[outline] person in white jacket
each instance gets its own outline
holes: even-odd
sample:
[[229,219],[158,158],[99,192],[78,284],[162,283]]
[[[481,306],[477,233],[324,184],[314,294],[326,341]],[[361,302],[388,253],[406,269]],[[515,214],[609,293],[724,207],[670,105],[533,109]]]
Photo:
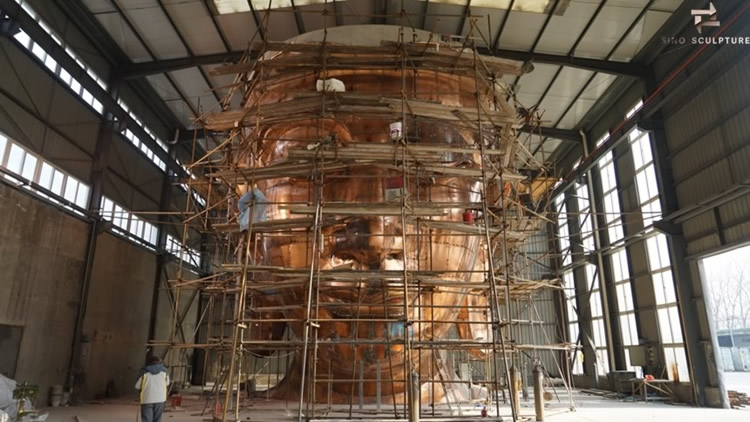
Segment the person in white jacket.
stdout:
[[151,356],[148,361],[148,365],[141,369],[141,374],[135,386],[140,392],[141,418],[142,422],[161,422],[167,399],[169,383],[169,378],[166,366],[162,364],[159,356]]

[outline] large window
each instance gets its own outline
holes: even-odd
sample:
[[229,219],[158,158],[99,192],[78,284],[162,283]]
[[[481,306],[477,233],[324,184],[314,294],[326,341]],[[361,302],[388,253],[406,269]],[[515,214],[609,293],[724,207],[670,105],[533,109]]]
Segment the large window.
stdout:
[[[641,211],[643,223],[647,237],[646,248],[656,301],[659,332],[664,351],[668,377],[674,380],[689,381],[689,372],[684,346],[674,280],[672,276],[667,236],[653,231],[653,223],[661,218],[662,213],[660,199],[660,195],[653,158],[650,135],[636,127],[630,132],[629,137],[636,177],[637,196]],[[636,110],[643,106],[641,101],[633,108]]]
[[[579,317],[577,305],[577,297],[574,277],[572,269],[568,268],[562,272],[563,289],[567,311],[568,321],[568,342],[575,344],[579,343]],[[564,268],[570,267],[572,263],[569,224],[567,208],[565,201],[565,194],[561,194],[554,201],[557,212],[557,228],[559,247],[561,254],[560,262]],[[583,354],[581,350],[577,349],[572,352],[572,365],[571,370],[573,374],[579,375],[583,374]]]
[[[98,100],[64,69],[40,46],[32,40],[26,33],[21,30],[13,36],[18,42],[35,56],[53,73],[80,98],[99,114],[103,114],[103,106]],[[87,65],[63,41],[40,17],[28,4],[28,2],[20,0],[16,0],[22,7],[50,36],[60,47],[88,73],[90,77],[98,83],[103,89],[107,89],[106,83]]]
[[199,251],[185,246],[186,247],[181,246],[181,242],[179,240],[168,234],[166,240],[166,251],[197,268],[199,268],[201,263],[201,259]]
[[630,348],[639,345],[639,334],[636,322],[635,307],[633,296],[632,284],[630,280],[630,273],[627,260],[627,253],[625,249],[619,249],[610,255],[613,277],[617,298],[620,326],[626,361],[626,370],[635,371],[639,376],[643,375],[641,367],[636,367],[631,364],[630,359]]
[[[625,248],[615,249],[608,257],[612,267],[612,273],[617,299],[619,320],[626,361],[626,369],[641,375],[642,371],[641,367],[634,367],[630,362],[630,347],[639,345],[639,334],[636,322],[635,307],[633,299],[633,292],[628,263],[628,254]],[[622,216],[614,158],[614,154],[611,150],[599,160],[598,165],[601,180],[604,216],[607,227],[607,232],[610,245],[617,245],[623,242],[624,234]],[[609,133],[597,141],[597,147],[609,139]],[[631,116],[643,105],[639,103],[635,108],[629,111],[627,117]]]
[[689,381],[689,373],[683,339],[674,281],[672,275],[669,253],[666,236],[662,234],[657,234],[647,239],[647,244],[649,267],[652,273],[652,279],[656,302],[659,331],[664,350],[668,375],[670,379]]
[[158,237],[158,231],[155,225],[147,222],[140,218],[105,196],[101,197],[100,214],[103,218],[112,222],[117,231],[138,242],[152,249],[156,246]]
[[[589,339],[597,356],[597,371],[599,375],[606,375],[609,370],[608,355],[605,323],[602,302],[602,294],[599,281],[599,274],[596,266],[588,263],[584,266],[586,278],[586,288],[589,293],[584,297],[588,302],[590,308],[592,332]],[[577,184],[575,189],[578,208],[578,224],[583,252],[583,257],[595,251],[595,246],[593,226],[593,216],[591,212],[591,202],[589,198],[588,185],[584,184]]]
[[[603,209],[609,241],[610,244],[614,244],[622,240],[624,237],[622,218],[614,160],[614,153],[611,151],[606,154],[598,161],[598,165],[602,187]],[[598,147],[610,137],[607,135],[596,143]]]
[[[632,129],[628,136],[632,154],[634,167],[637,190],[637,194],[643,218],[644,227],[649,228],[653,223],[661,218],[661,210],[659,193],[651,146],[651,140],[649,134],[636,128]],[[627,113],[628,118],[643,106],[642,100]]]
[[595,246],[593,228],[593,217],[591,211],[588,189],[587,184],[581,184],[576,186],[576,192],[578,208],[580,234],[583,252],[585,254],[591,253],[595,250]]
[[[53,202],[60,204],[73,211],[80,214],[80,212],[57,198],[61,198],[83,209],[87,209],[90,189],[87,185],[31,152],[0,132],[0,166],[18,176],[4,175],[7,180],[23,183],[23,187]],[[33,182],[56,195],[51,196],[25,183],[25,181]]]
[[[59,79],[87,104],[100,115],[104,113],[104,107],[82,84],[61,66],[38,44],[31,39],[25,32],[19,31],[14,37],[18,42],[35,56]],[[40,17],[29,5],[26,1],[16,0],[24,9],[50,36],[96,83],[106,90],[108,85],[68,46],[62,40]],[[167,170],[165,163],[131,131],[127,129],[123,135],[152,162],[163,171]],[[133,119],[162,149],[167,150],[167,143],[155,136],[130,109],[126,104],[119,100],[119,104]]]
[[591,318],[592,335],[590,339],[593,343],[592,346],[597,356],[597,370],[599,375],[606,375],[609,371],[609,365],[605,323],[602,302],[602,297],[598,271],[596,266],[591,264],[585,264],[585,269],[587,289],[590,293],[588,296]]
[[[131,143],[145,155],[158,167],[163,171],[166,171],[166,165],[150,148],[129,129],[126,129],[124,135]],[[118,103],[123,110],[131,117],[158,146],[165,151],[168,149],[167,144],[162,140],[156,136],[154,132],[150,130],[125,102],[118,98]]]
[[561,255],[561,263],[563,267],[568,267],[572,262],[570,243],[570,233],[568,223],[568,218],[567,207],[564,200],[565,195],[561,194],[555,199],[555,203],[557,211],[557,227],[559,244],[559,248]]
[[[576,345],[579,341],[579,321],[578,310],[576,302],[576,293],[574,277],[572,270],[563,273],[562,279],[568,318],[568,341]],[[579,375],[583,374],[583,354],[581,350],[576,349],[571,356],[573,360],[571,370],[573,374]]]
[[[190,189],[189,183],[180,183],[180,186],[184,192],[190,191],[194,202],[205,208],[206,204],[206,200],[194,189]],[[194,182],[197,181],[197,178],[193,172],[178,159],[177,160],[178,164],[182,167],[185,172]]]

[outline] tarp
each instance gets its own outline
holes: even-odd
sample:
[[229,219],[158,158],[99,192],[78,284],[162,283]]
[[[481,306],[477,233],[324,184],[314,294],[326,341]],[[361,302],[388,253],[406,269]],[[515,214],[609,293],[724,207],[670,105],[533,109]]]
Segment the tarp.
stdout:
[[242,195],[237,204],[238,210],[240,213],[238,220],[241,232],[247,230],[250,224],[250,214],[252,209],[252,222],[266,221],[266,212],[269,205],[267,198],[264,195],[258,188],[253,188],[252,190]]
[[0,374],[0,410],[8,414],[8,415],[12,421],[16,416],[17,408],[16,400],[13,399],[13,391],[16,389],[17,382]]

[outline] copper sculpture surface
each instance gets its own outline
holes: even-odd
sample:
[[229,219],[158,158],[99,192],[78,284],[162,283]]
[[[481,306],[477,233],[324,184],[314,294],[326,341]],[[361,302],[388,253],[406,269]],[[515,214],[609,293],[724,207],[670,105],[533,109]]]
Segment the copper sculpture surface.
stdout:
[[[412,218],[405,226],[401,215],[360,215],[329,220],[323,227],[320,261],[316,262],[310,230],[297,230],[290,235],[264,236],[256,256],[263,265],[303,270],[315,265],[322,270],[392,271],[434,271],[442,281],[459,282],[452,286],[410,291],[407,297],[409,315],[404,314],[404,291],[398,282],[390,288],[388,278],[354,278],[325,284],[315,299],[317,340],[316,361],[307,369],[316,373],[314,400],[349,404],[363,378],[365,402],[373,402],[380,387],[383,402],[403,402],[406,382],[414,371],[422,378],[452,380],[455,374],[439,353],[428,348],[415,350],[407,357],[402,343],[406,335],[415,340],[445,340],[453,326],[461,338],[489,340],[493,334],[487,325],[468,323],[488,321],[488,314],[472,314],[460,305],[487,306],[487,297],[459,284],[484,280],[486,247],[480,236],[472,236],[446,229],[422,227]],[[396,121],[404,125],[408,145],[467,147],[465,152],[443,152],[444,164],[457,169],[480,169],[480,155],[469,150],[480,142],[477,128],[467,124],[450,124],[436,119],[408,116],[404,119],[389,119],[364,113],[340,111],[316,118],[281,119],[275,124],[272,118],[244,131],[247,136],[262,139],[256,152],[231,151],[242,158],[237,165],[257,168],[286,162],[291,151],[309,151],[324,143],[328,148],[367,144],[397,145],[401,138],[393,139],[390,125]],[[416,203],[440,204],[444,214],[428,218],[432,221],[463,222],[474,213],[481,194],[487,193],[497,200],[498,182],[491,183],[485,193],[476,178],[407,174],[394,156],[394,165],[370,164],[365,160],[323,175],[320,201],[325,205],[354,204],[364,208],[386,204],[402,205],[403,194]],[[342,81],[346,94],[385,96],[423,101],[459,110],[491,106],[486,87],[479,88],[474,77],[433,70],[410,71],[336,68],[325,72],[324,79]],[[305,217],[292,213],[290,204],[313,204],[316,199],[316,181],[309,177],[279,177],[239,185],[239,196],[255,183],[269,201],[268,221],[277,221]],[[245,100],[261,107],[285,102],[316,91],[322,72],[269,72],[270,77],[256,85]],[[302,337],[305,308],[293,305],[306,304],[306,287],[303,282],[298,287],[256,297],[255,305],[272,304],[283,310],[257,314],[262,318],[287,319],[296,339]],[[302,376],[299,351],[284,380],[272,391],[275,398],[297,399]],[[440,400],[445,393],[441,383],[424,384],[421,395],[423,402]],[[257,339],[279,339],[279,324],[266,324],[248,336]],[[269,54],[267,63],[294,59],[294,53]],[[484,357],[484,351],[474,350],[473,354]],[[379,388],[375,379],[383,379]]]

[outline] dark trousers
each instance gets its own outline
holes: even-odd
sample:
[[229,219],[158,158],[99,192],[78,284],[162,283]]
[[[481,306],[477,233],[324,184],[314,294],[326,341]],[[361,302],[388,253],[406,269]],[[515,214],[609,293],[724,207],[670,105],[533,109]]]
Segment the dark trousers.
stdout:
[[166,401],[161,403],[141,404],[141,422],[162,422],[162,414],[165,408]]

